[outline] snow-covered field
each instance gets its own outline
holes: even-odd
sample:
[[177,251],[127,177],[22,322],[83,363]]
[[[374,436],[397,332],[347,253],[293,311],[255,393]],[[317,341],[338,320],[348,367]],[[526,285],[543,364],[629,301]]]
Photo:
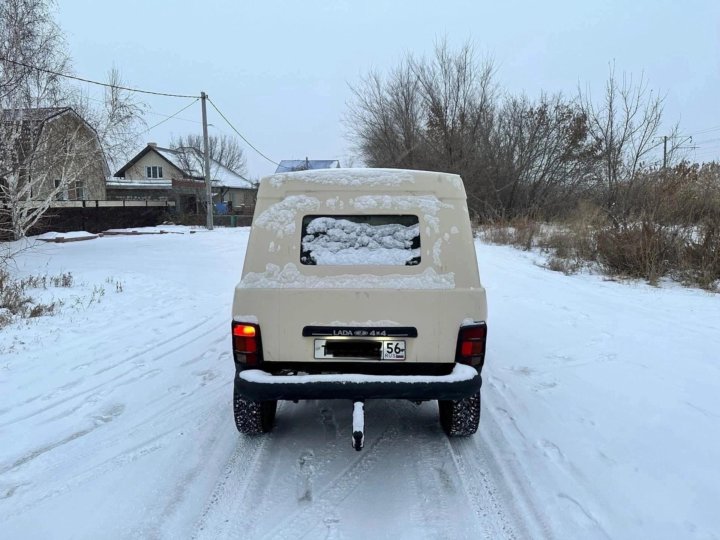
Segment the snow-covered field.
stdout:
[[720,523],[720,296],[687,289],[605,281],[600,276],[565,276],[534,265],[536,255],[478,243],[478,258],[490,305],[489,338],[480,433],[469,439],[448,440],[440,431],[435,403],[367,402],[365,450],[358,453],[350,447],[351,403],[322,401],[281,404],[275,433],[258,439],[238,436],[231,417],[232,365],[229,335],[231,292],[239,276],[248,234],[247,228],[191,234],[107,237],[89,241],[42,245],[17,257],[21,274],[72,272],[76,285],[73,289],[42,292],[67,299],[61,313],[0,329],[0,538],[490,538],[719,538]]

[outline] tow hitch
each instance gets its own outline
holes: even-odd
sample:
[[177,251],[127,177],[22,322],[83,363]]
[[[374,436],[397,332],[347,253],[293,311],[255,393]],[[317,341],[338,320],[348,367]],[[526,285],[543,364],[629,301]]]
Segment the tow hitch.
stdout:
[[364,401],[354,401],[353,410],[352,446],[356,451],[360,451],[363,447],[364,443]]

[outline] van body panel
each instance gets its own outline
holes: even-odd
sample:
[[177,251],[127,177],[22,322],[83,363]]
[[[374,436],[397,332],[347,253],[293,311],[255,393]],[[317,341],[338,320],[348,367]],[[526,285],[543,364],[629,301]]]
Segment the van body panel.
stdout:
[[[232,315],[235,321],[259,324],[262,334],[262,355],[264,363],[325,362],[317,357],[315,338],[302,335],[306,326],[349,327],[414,327],[418,336],[402,338],[406,347],[404,360],[365,360],[365,362],[454,363],[459,330],[462,325],[487,320],[486,294],[481,284],[463,183],[459,176],[443,173],[386,169],[331,169],[278,174],[261,181],[241,279],[235,290]],[[356,215],[388,216],[407,215],[418,216],[420,261],[412,266],[391,264],[309,265],[301,262],[303,219],[309,216],[333,217]]]

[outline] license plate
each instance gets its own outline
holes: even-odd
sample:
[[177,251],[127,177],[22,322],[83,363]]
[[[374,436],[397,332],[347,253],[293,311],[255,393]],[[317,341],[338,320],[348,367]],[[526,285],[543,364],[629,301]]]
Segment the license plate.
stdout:
[[382,342],[381,357],[382,360],[405,360],[406,348],[406,344],[405,340],[390,340]]
[[335,338],[337,339],[314,339],[314,359],[350,359],[383,360],[406,360],[406,340],[369,339]]

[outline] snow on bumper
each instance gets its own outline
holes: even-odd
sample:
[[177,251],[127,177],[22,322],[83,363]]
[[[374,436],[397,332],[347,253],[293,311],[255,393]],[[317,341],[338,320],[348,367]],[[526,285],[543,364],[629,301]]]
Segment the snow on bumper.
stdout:
[[274,400],[325,399],[404,399],[417,400],[440,399],[462,399],[476,393],[481,388],[481,376],[475,368],[457,363],[450,374],[434,376],[420,375],[386,375],[338,374],[274,375],[261,370],[253,369],[238,372],[235,382],[237,392],[246,399],[254,401]]

